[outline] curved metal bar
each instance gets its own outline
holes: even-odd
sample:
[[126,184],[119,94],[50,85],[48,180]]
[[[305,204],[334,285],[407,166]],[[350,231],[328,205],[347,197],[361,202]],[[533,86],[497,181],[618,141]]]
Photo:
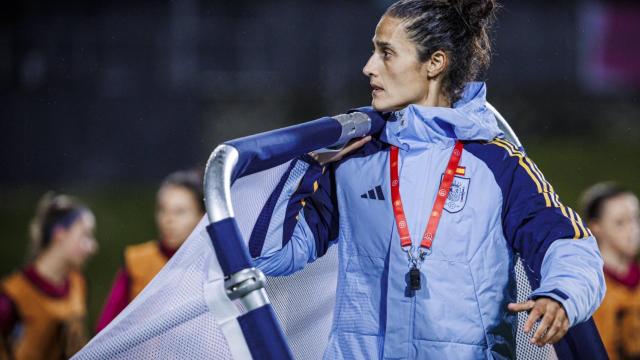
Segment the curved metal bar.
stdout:
[[210,222],[214,223],[225,219],[234,217],[231,199],[231,192],[232,174],[239,157],[238,151],[232,146],[225,144],[221,144],[212,153],[205,168],[204,183],[205,205]]
[[324,147],[343,144],[356,137],[364,136],[370,133],[378,131],[383,127],[385,122],[380,115],[368,109],[362,108],[345,114],[322,118],[305,123],[233,140],[218,146],[212,153],[206,165],[204,180],[205,204],[209,219],[213,223],[234,217],[230,195],[232,182],[239,177],[275,166],[308,152]]
[[487,107],[494,115],[498,121],[498,124],[501,130],[505,133],[505,137],[511,142],[519,147],[523,147],[519,139],[511,127],[503,116],[498,112],[496,108],[492,106],[489,102],[485,102]]
[[234,217],[231,195],[231,185],[236,178],[274,166],[318,148],[346,143],[353,138],[381,129],[385,124],[381,116],[369,110],[358,110],[347,114],[338,115],[333,118],[323,118],[306,123],[234,140],[220,145],[213,151],[206,165],[204,180],[205,205],[210,223],[207,229],[225,279],[224,288],[229,299],[239,301],[244,310],[244,314],[236,318],[246,335],[247,327],[261,326],[272,335],[269,345],[262,341],[254,341],[253,345],[262,350],[250,349],[255,358],[254,352],[273,348],[280,350],[272,352],[282,358],[292,358],[289,348],[275,317],[264,287],[267,279],[259,269],[251,268],[251,262],[246,245],[241,236]]

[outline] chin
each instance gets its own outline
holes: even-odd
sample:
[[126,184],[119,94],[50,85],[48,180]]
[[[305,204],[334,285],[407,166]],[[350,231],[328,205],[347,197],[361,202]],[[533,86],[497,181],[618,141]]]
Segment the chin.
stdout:
[[372,105],[373,109],[379,112],[389,112],[396,111],[400,109],[399,107],[391,106],[377,106],[373,104]]
[[391,103],[373,99],[371,104],[374,110],[378,111],[379,112],[389,112],[399,110],[403,107],[396,104],[391,104]]
[[165,238],[164,243],[167,246],[173,249],[176,249],[180,247],[186,240],[188,236],[189,235],[182,237]]
[[74,270],[82,270],[87,262],[89,260],[87,259],[76,259],[70,263],[71,267]]
[[379,101],[373,100],[371,104],[374,110],[378,111],[379,112],[385,112],[390,111],[388,106],[385,105],[387,104],[381,104]]

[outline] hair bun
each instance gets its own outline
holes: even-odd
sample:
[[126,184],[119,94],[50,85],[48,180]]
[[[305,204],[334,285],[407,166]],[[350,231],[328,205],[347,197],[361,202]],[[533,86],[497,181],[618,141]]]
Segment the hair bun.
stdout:
[[483,31],[485,27],[489,24],[497,7],[496,0],[452,0],[450,3],[462,17],[465,22],[471,29],[475,33],[479,33]]

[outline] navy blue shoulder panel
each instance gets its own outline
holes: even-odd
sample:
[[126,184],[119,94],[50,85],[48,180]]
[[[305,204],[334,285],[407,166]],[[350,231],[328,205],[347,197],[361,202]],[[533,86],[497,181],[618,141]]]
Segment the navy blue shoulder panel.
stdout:
[[323,167],[311,157],[306,154],[293,161],[268,199],[260,213],[251,234],[249,241],[249,248],[250,254],[253,258],[260,256],[273,218],[274,212],[285,186],[291,175],[292,170],[299,161],[303,161],[309,165],[290,197],[286,201],[284,221],[282,225],[282,234],[281,244],[283,248],[291,239],[299,220],[299,214],[303,209],[305,218],[313,234],[316,245],[317,256],[323,256],[328,248],[331,241],[336,239],[338,235],[338,222],[339,216],[335,188],[335,182],[332,167]]
[[[303,208],[304,217],[306,222],[314,236],[316,252],[317,257],[323,256],[327,251],[331,242],[337,239],[339,235],[339,217],[334,170],[331,169],[316,180],[316,185],[312,185],[315,189],[311,194],[307,196]],[[287,216],[289,216],[289,212],[295,212],[290,210],[292,204],[296,204],[296,199],[292,198],[292,202],[287,210]],[[285,227],[285,237],[287,233],[293,234],[293,229],[289,230]]]
[[251,257],[259,257],[262,251],[277,202],[290,175],[293,168],[298,161],[304,161],[310,165],[300,181],[295,191],[287,201],[286,211],[283,229],[282,246],[286,245],[291,239],[298,221],[298,215],[302,210],[306,222],[314,236],[317,256],[323,256],[329,248],[331,242],[337,239],[339,230],[339,218],[335,180],[335,169],[350,159],[366,157],[387,149],[389,145],[374,138],[363,146],[349,154],[339,161],[323,167],[309,155],[304,155],[293,161],[268,199],[257,220],[249,240],[249,249]]
[[288,168],[282,176],[276,187],[269,197],[260,213],[252,230],[248,244],[249,251],[251,258],[259,257],[262,251],[269,227],[270,222],[276,205],[284,186],[297,162],[296,159],[290,163]]
[[493,173],[496,182],[499,186],[503,195],[502,214],[502,224],[504,236],[514,251],[520,254],[529,270],[533,272],[532,287],[536,288],[539,284],[539,276],[542,263],[546,251],[553,241],[560,239],[576,239],[586,237],[589,233],[577,214],[571,209],[563,205],[536,165],[518,148],[502,139],[497,139],[491,142],[469,142],[465,143],[464,149],[483,161]]

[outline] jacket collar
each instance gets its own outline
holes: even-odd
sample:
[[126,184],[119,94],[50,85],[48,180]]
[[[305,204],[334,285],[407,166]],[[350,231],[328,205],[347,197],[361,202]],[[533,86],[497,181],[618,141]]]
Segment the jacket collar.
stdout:
[[456,139],[463,140],[483,140],[488,141],[498,136],[503,136],[502,132],[498,127],[497,122],[493,114],[486,106],[486,85],[482,82],[471,82],[466,85],[461,99],[454,104],[453,108],[437,107],[429,107],[418,105],[410,105],[403,109],[392,114],[389,119],[381,135],[381,140],[405,150],[427,148],[435,145],[444,148],[452,146]]

